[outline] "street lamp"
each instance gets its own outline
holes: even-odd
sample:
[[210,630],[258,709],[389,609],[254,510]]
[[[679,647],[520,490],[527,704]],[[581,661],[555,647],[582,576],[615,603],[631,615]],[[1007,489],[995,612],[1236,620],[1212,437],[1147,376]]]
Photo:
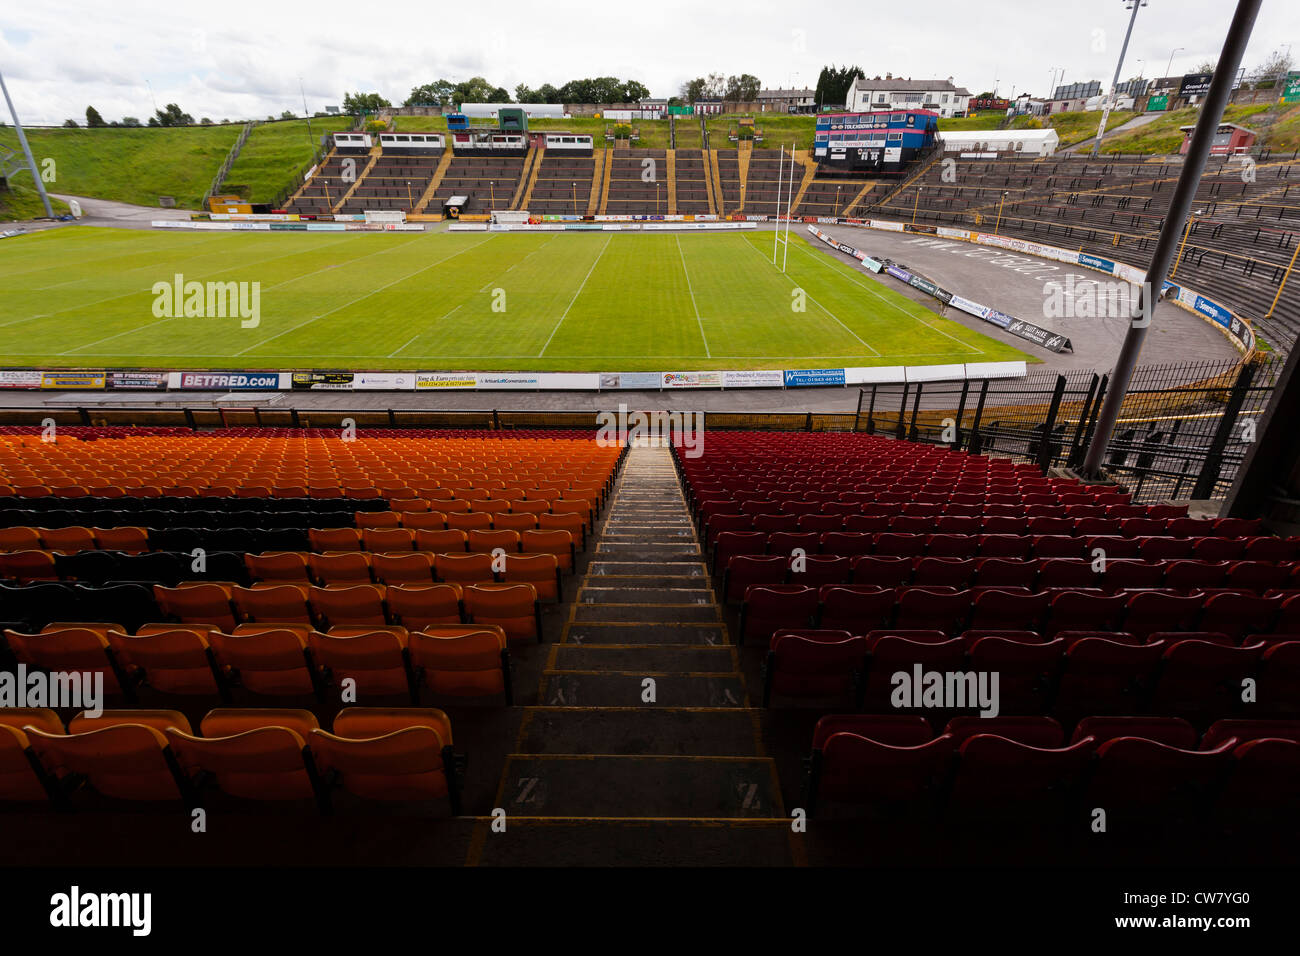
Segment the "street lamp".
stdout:
[[494,186],[494,181],[490,181],[490,210],[493,211],[495,210]]
[[1185,229],[1184,235],[1179,247],[1175,261],[1169,275],[1171,279],[1175,276],[1191,228],[1194,221],[1203,214],[1204,210],[1198,209],[1189,215]]
[[1169,72],[1172,65],[1172,60],[1175,54],[1186,49],[1180,47],[1171,51],[1165,74],[1167,78],[1170,74]]
[[572,181],[572,193],[573,201],[574,215],[577,215],[576,188],[576,181]]
[[406,181],[406,185],[408,192],[408,205],[412,211],[414,209],[413,198],[411,190],[411,186],[410,181]]
[[835,211],[835,215],[839,216],[840,200],[840,193],[842,188],[842,184],[837,184],[836,190]]
[[919,198],[923,187],[917,186],[914,202],[914,208],[912,220],[912,224],[916,223],[917,209],[919,205]]
[[333,204],[329,192],[328,183],[328,179],[323,179],[322,184],[324,188],[327,201],[327,205],[332,209]]
[[1090,153],[1094,157],[1098,156],[1102,140],[1106,131],[1106,124],[1112,105],[1117,97],[1117,89],[1125,56],[1138,11],[1143,6],[1147,5],[1148,0],[1125,0],[1132,12],[1118,59],[1113,80],[1108,95],[1103,102],[1102,114],[1097,133]]
[[1008,194],[1007,191],[1003,191],[1000,198],[997,217],[995,224],[995,228],[994,235],[998,234],[1003,205]]

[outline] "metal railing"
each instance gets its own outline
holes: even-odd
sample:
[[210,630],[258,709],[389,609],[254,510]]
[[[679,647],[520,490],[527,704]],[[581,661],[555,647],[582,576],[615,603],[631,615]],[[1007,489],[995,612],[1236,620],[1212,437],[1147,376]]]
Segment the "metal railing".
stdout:
[[218,192],[251,133],[256,123],[250,121],[244,125],[242,130],[208,189],[200,201],[200,208],[205,209],[209,198]]
[[[1283,362],[1277,356],[1248,363],[1226,362],[1142,367],[1136,371],[1115,430],[1107,442],[1106,471],[1111,478],[1132,490],[1135,502],[1181,498],[1213,499],[1225,496],[1255,436],[1256,423],[1268,403]],[[1033,460],[1043,470],[1079,467],[1095,432],[1097,415],[1108,384],[1108,375],[1090,371],[1075,371],[1064,374],[1045,372],[1014,380],[877,385],[862,390],[857,427],[861,430],[982,453]]]

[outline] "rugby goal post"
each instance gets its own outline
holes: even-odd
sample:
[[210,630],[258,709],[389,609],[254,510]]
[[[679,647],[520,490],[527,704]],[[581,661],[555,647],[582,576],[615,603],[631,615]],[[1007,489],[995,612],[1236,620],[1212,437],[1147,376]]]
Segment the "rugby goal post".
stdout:
[[780,155],[778,173],[778,184],[776,204],[777,213],[774,234],[773,265],[777,266],[777,253],[779,245],[782,251],[781,270],[785,274],[788,260],[788,249],[794,167],[794,147],[790,152],[790,164],[789,173],[786,179],[786,191],[785,229],[783,236],[781,225],[782,218],[780,209],[782,180],[785,164],[785,150],[782,144]]

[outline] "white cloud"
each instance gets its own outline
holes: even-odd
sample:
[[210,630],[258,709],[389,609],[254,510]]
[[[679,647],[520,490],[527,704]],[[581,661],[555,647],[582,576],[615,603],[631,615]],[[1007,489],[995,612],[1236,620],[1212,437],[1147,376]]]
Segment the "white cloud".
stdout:
[[[301,77],[310,109],[340,104],[345,91],[377,91],[399,103],[414,86],[443,77],[457,81],[478,74],[505,88],[608,74],[642,81],[658,96],[672,96],[686,79],[711,72],[756,74],[767,86],[814,85],[822,65],[856,63],[870,75],[953,78],[976,93],[992,87],[1045,94],[1052,70],[1065,68],[1065,82],[1095,79],[1109,85],[1128,15],[1120,2],[992,0],[914,0],[901,4],[844,3],[801,8],[788,0],[755,0],[725,5],[665,0],[649,5],[558,0],[546,5],[510,0],[486,4],[431,4],[397,0],[371,6],[337,0],[288,5],[232,0],[222,4],[216,26],[211,8],[152,0],[119,0],[113,4],[68,0],[49,6],[8,4],[0,16],[0,64],[24,123],[56,125],[94,104],[107,119],[151,115],[155,104],[177,103],[196,117],[256,118],[302,108]],[[1122,75],[1162,75],[1172,48],[1183,47],[1172,65],[1176,74],[1217,56],[1234,5],[1221,0],[1155,0],[1141,11]],[[1300,40],[1300,10],[1293,4],[1271,3],[1261,13],[1244,65],[1256,66],[1274,46]],[[1093,49],[1098,30],[1104,49]]]

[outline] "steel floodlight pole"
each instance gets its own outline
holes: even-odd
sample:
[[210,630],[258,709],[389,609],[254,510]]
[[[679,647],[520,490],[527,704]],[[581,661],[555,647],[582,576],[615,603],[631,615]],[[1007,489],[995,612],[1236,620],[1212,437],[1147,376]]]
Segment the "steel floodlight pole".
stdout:
[[1117,88],[1122,69],[1124,59],[1139,8],[1144,4],[1147,0],[1128,0],[1133,4],[1132,13],[1121,49],[1109,95],[1103,102],[1102,115],[1097,135],[1090,154],[1094,157],[1098,156],[1101,142],[1106,130],[1106,124],[1112,104],[1117,98]]
[[792,145],[791,156],[791,173],[788,179],[787,186],[787,202],[786,213],[785,234],[783,242],[783,252],[782,273],[786,273],[786,266],[788,262],[788,249],[790,221],[792,214],[792,189],[794,166],[794,148]]
[[2,91],[12,119],[17,137],[26,158],[27,164],[43,204],[47,218],[54,219],[54,213],[41,176],[36,164],[23,128],[19,120],[11,98],[4,82],[2,74],[0,74],[0,91]]
[[1220,58],[1190,141],[1187,155],[1153,251],[1150,267],[1140,293],[1138,316],[1132,318],[1110,379],[1111,385],[1106,394],[1084,461],[1083,475],[1088,478],[1099,478],[1107,444],[1118,419],[1141,348],[1155,311],[1182,227],[1190,212],[1214,136],[1231,92],[1232,83],[1254,25],[1262,0],[1239,0],[1223,46]]

